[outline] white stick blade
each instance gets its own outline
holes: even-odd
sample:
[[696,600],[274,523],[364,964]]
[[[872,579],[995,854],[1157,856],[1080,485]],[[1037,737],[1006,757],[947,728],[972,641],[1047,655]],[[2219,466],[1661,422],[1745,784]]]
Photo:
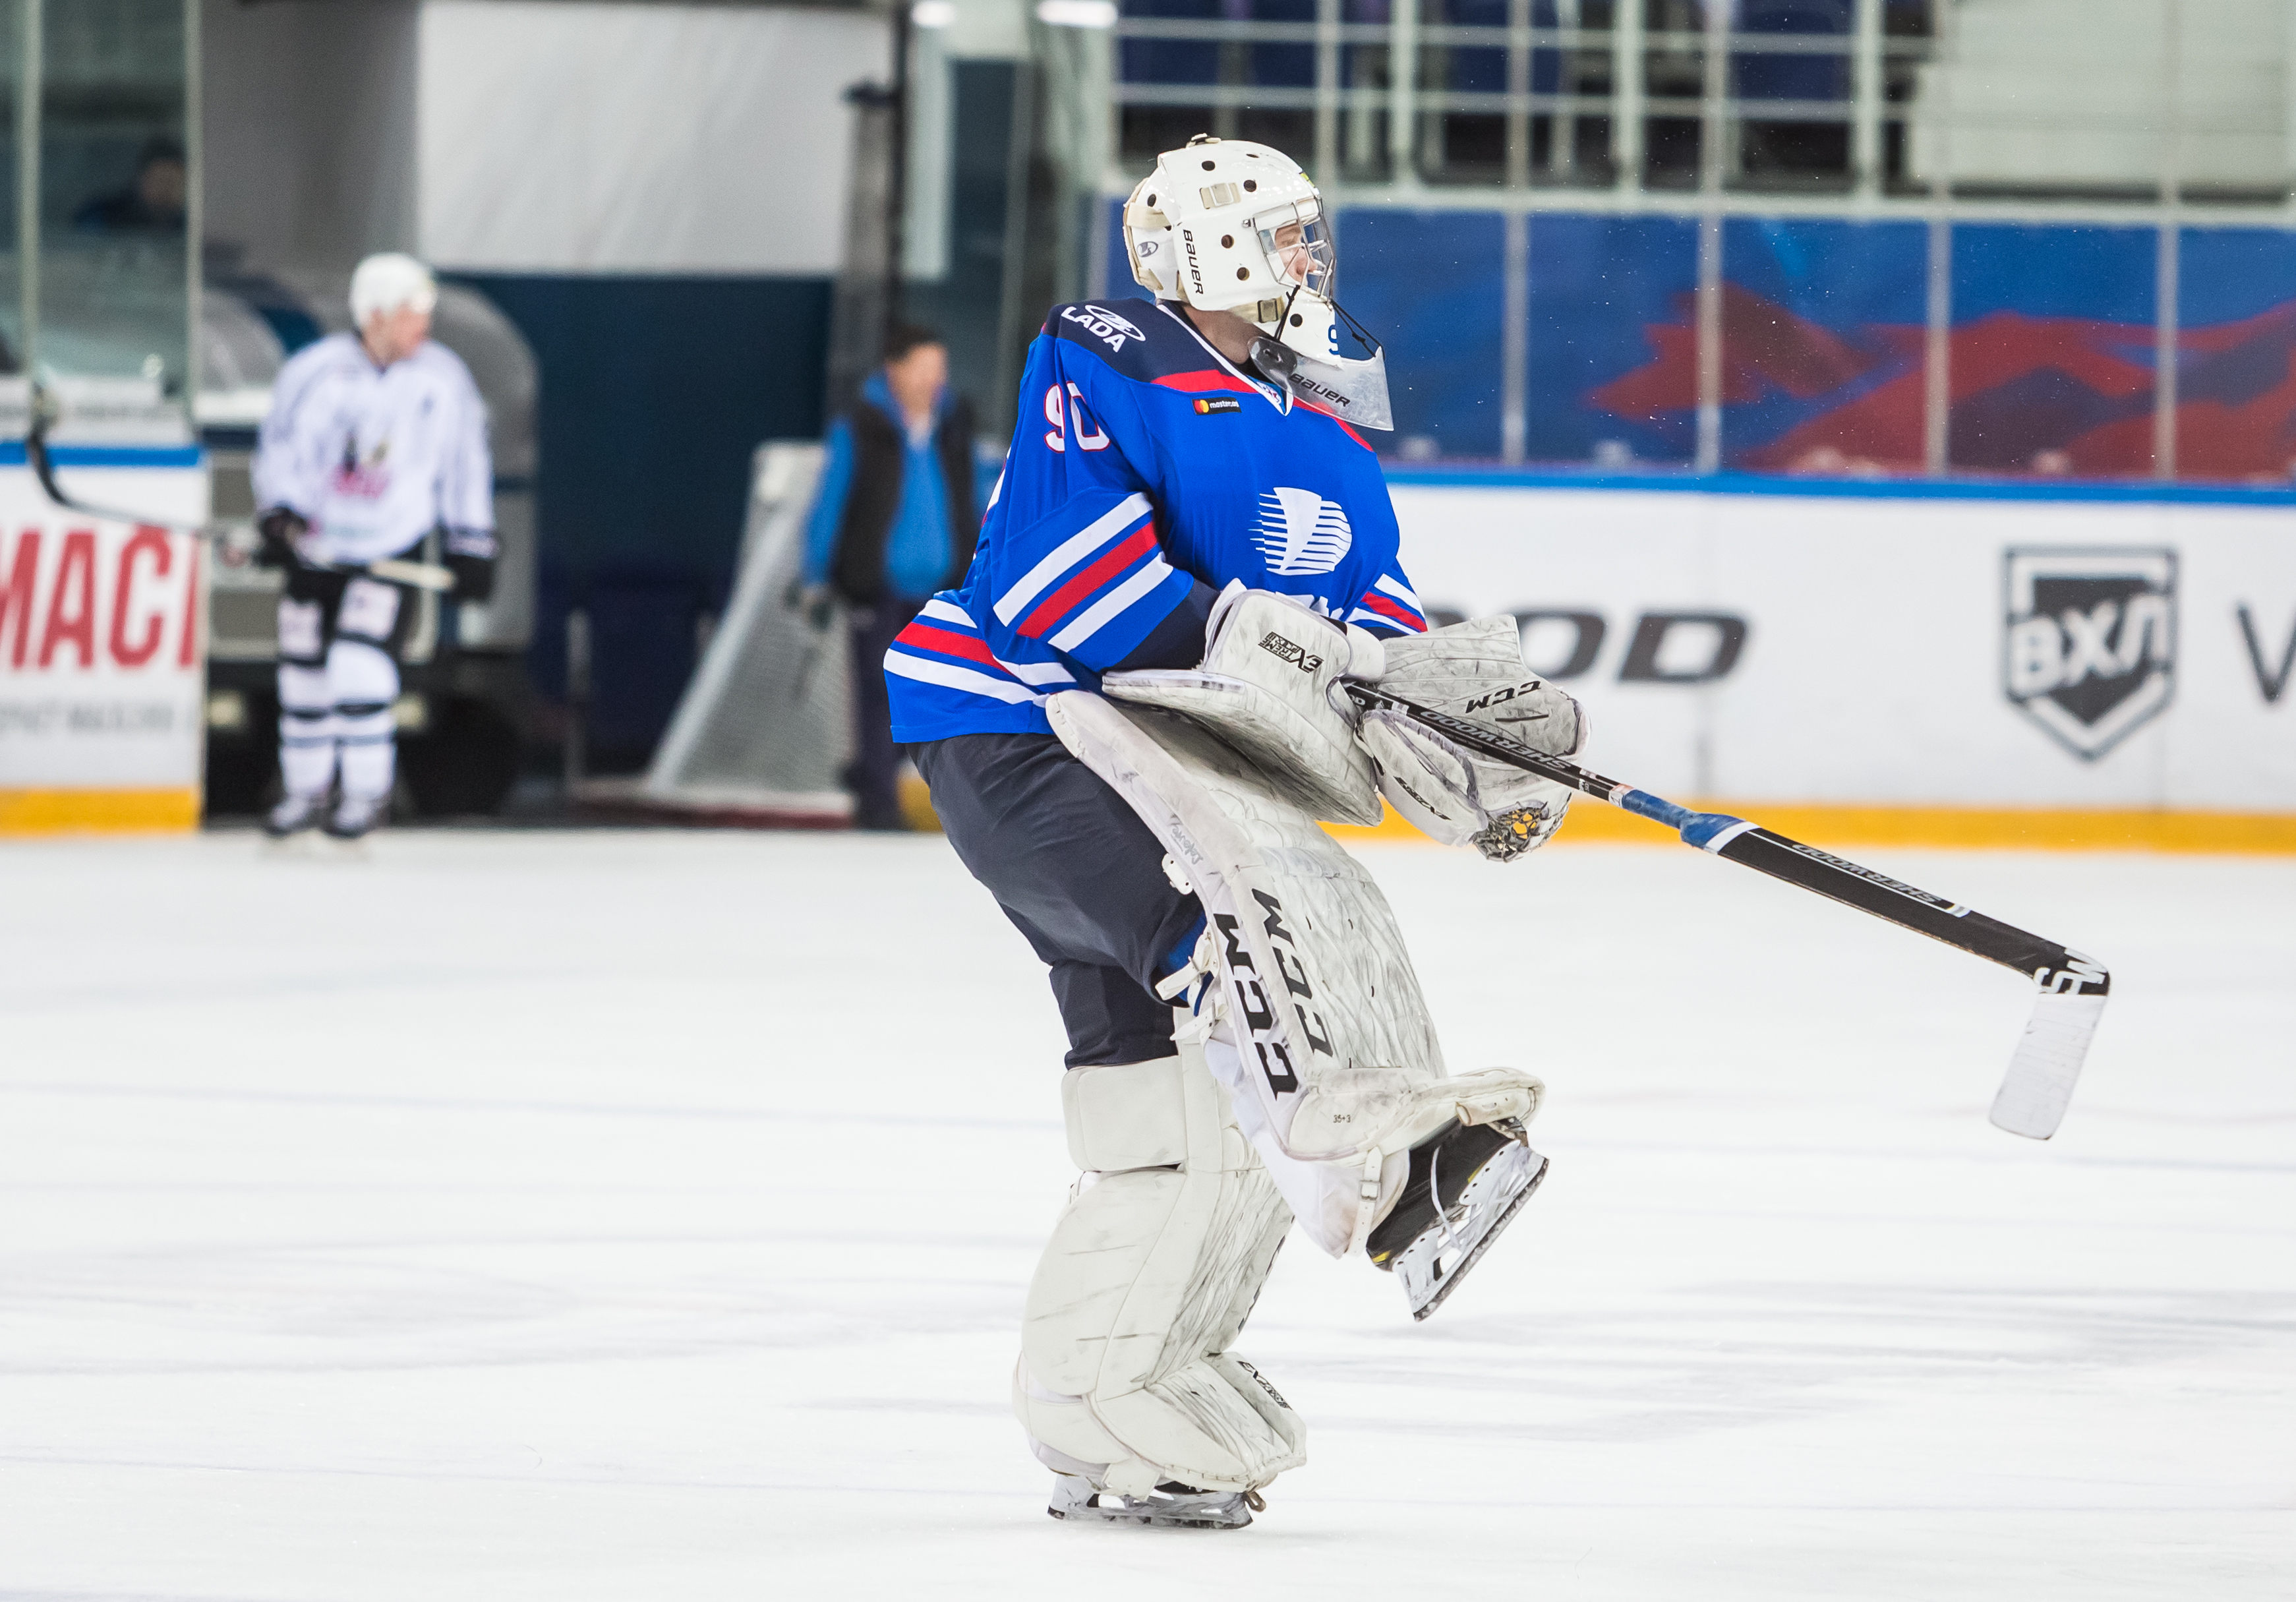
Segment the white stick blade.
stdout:
[[2054,1134],[2066,1112],[2107,998],[2103,995],[2045,992],[2038,997],[2035,1008],[1993,1104],[1989,1118],[1998,1129],[2030,1138],[2046,1139]]

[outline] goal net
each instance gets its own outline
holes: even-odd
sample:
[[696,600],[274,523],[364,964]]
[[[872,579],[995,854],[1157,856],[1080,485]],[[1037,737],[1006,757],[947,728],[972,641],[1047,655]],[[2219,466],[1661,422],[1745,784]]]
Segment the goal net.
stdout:
[[842,608],[832,601],[811,610],[798,604],[806,522],[822,468],[824,448],[811,442],[768,442],[755,454],[739,575],[731,601],[677,709],[640,788],[641,798],[651,806],[758,824],[832,825],[849,819],[852,804],[839,782],[852,752],[848,631]]

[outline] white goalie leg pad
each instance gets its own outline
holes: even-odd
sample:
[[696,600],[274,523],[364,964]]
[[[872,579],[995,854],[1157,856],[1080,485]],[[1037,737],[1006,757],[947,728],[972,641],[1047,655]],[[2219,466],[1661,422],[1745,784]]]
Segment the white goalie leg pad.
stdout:
[[1192,1045],[1175,1056],[1142,1064],[1069,1070],[1062,1085],[1071,1154],[1085,1173],[1058,1223],[1029,1288],[1013,1405],[1041,1461],[1123,1495],[1141,1497],[1168,1480],[1210,1491],[1254,1490],[1304,1460],[1304,1427],[1279,1396],[1227,1348],[1247,1319],[1292,1217],[1231,1115],[1228,1103]]
[[[1448,1074],[1393,914],[1368,874],[1300,806],[1262,781],[1247,759],[1185,719],[1070,691],[1047,702],[1047,718],[1066,747],[1118,791],[1160,840],[1204,905],[1209,927],[1185,984],[1203,1023],[1224,1025],[1251,1110],[1239,1113],[1290,1195],[1315,1206],[1300,1216],[1308,1236],[1335,1257],[1358,1248],[1392,1195],[1386,1163],[1455,1120],[1473,1123],[1534,1116],[1544,1088],[1535,1076],[1509,1068]],[[1285,1162],[1332,1166],[1311,1180],[1281,1168]]]

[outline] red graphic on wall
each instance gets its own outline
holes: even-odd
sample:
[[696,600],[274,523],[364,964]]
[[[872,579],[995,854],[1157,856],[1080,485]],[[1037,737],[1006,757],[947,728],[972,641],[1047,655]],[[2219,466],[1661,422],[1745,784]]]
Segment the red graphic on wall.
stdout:
[[[1953,328],[1949,341],[1948,456],[1956,469],[1992,472],[2124,476],[2152,472],[2155,393],[2153,331],[2149,325],[1999,312]],[[1721,402],[1734,410],[1725,425],[1729,464],[1751,470],[1799,472],[1919,471],[1923,461],[1925,333],[1918,325],[1869,324],[1848,332],[1828,329],[1741,286],[1723,286]],[[2177,454],[2179,477],[2287,480],[2296,456],[2296,300],[2239,322],[2180,331],[2177,356]],[[1647,421],[1697,406],[1695,299],[1683,295],[1674,322],[1645,327],[1655,358],[1587,395],[1588,405],[1620,417]]]

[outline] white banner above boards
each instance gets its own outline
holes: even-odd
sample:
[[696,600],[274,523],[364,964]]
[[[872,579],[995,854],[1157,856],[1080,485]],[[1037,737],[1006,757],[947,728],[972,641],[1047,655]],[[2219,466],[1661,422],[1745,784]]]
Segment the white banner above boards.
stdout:
[[[0,465],[0,834],[106,828],[190,828],[198,822],[204,735],[204,554],[196,539],[156,528],[65,513],[45,499],[28,467]],[[196,522],[207,513],[207,474],[194,449],[177,452],[74,453],[86,456],[147,456],[186,464],[67,467],[62,475],[75,497],[181,522]]]
[[1964,493],[1731,493],[1442,481],[1405,470],[1394,488],[1406,566],[1426,606],[1474,616],[1509,611],[1523,621],[1527,661],[1567,686],[1591,711],[1590,765],[1665,795],[1837,806],[2155,809],[2296,815],[2296,502],[2267,495],[2226,505],[2201,498],[1974,498]]

